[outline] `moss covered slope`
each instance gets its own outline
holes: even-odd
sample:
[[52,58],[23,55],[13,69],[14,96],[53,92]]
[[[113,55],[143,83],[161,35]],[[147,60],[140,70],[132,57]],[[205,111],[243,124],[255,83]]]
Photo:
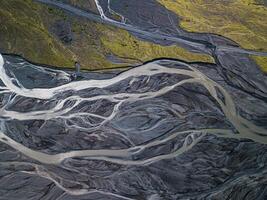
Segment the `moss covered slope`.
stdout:
[[[10,0],[1,2],[0,13],[0,52],[19,54],[28,59],[34,62],[57,66],[68,67],[72,67],[74,62],[77,60],[81,63],[83,69],[102,69],[119,66],[127,64],[114,64],[106,58],[110,55],[116,56],[120,58],[128,58],[123,60],[130,65],[139,61],[145,61],[156,58],[163,57],[168,57],[177,58],[189,61],[194,61],[213,62],[212,58],[208,56],[192,53],[176,46],[166,47],[139,40],[125,31],[112,27],[92,22],[87,20],[66,15],[63,11],[40,4],[35,3],[30,0]],[[67,42],[59,38],[65,26],[69,26],[71,39]]]
[[0,14],[0,42],[0,48],[2,52],[19,54],[36,62],[45,63],[53,65],[57,64],[61,66],[65,65],[69,65],[72,63],[71,58],[71,53],[59,42],[53,37],[50,34],[46,28],[43,24],[40,15],[43,11],[42,7],[38,5],[33,3],[29,0],[22,1],[18,0],[13,0],[9,1],[1,1]]
[[[267,8],[262,0],[192,0],[188,1],[182,0],[157,0],[163,5],[177,14],[181,18],[180,25],[183,29],[193,32],[206,32],[219,34],[229,38],[235,41],[245,48],[260,51],[267,51]],[[260,65],[263,70],[267,72],[267,63],[262,61],[265,59],[259,57],[255,57],[256,62]]]

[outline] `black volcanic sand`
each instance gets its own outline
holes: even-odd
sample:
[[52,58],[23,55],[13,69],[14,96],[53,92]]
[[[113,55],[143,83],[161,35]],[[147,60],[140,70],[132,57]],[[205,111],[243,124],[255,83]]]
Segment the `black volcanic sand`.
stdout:
[[[200,141],[187,151],[175,157],[142,165],[122,164],[93,159],[89,157],[75,157],[66,159],[60,164],[46,164],[23,155],[18,151],[3,143],[0,143],[1,172],[0,199],[126,199],[242,199],[265,199],[267,195],[267,146],[249,139],[239,139],[219,137],[215,134],[205,134],[205,130],[194,134],[193,132],[180,134],[163,144],[151,147],[125,160],[140,161],[171,153],[181,148],[187,138],[187,145],[192,144],[195,139],[201,137]],[[204,87],[198,84],[186,84],[163,95],[150,99],[139,101],[123,103],[115,117],[110,121],[98,127],[103,120],[88,117],[82,118],[75,117],[68,119],[57,117],[50,119],[19,120],[1,117],[1,129],[7,136],[33,150],[53,155],[73,150],[102,149],[123,149],[166,138],[177,132],[189,130],[216,129],[225,129],[233,131],[233,136],[239,133]],[[69,96],[89,97],[106,94],[131,93],[143,93],[149,91],[158,91],[162,88],[188,78],[182,75],[162,74],[154,75],[149,78],[145,75],[126,79],[104,89],[95,88],[78,91],[68,91],[58,94],[54,98],[46,100],[39,100],[9,93],[1,95],[2,103],[5,109],[27,114],[27,112],[32,111],[51,109],[55,104]],[[239,114],[258,126],[267,128],[266,112],[267,104],[264,100],[234,87],[220,75],[219,65],[193,64],[192,66],[225,88],[235,101]],[[39,68],[18,58],[5,56],[9,63],[4,65],[9,73],[15,75],[23,86],[29,88],[46,87],[50,88],[68,83],[71,75],[63,76],[59,72],[51,69]],[[116,104],[106,100],[100,99],[95,101],[83,101],[66,114],[83,112],[109,116]],[[95,74],[85,73],[83,80],[94,78],[107,80],[117,75],[101,73]],[[186,69],[176,61],[166,60],[159,60],[154,62],[171,68]],[[73,104],[69,102],[63,106],[63,111]],[[219,91],[218,95],[223,100],[223,96]],[[91,194],[82,194],[88,190]],[[267,141],[263,137],[262,142]]]

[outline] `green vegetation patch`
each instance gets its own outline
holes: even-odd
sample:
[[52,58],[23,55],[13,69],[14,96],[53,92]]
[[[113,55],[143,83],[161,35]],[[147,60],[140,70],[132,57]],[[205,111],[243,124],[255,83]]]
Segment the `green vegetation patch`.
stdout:
[[1,23],[0,30],[0,49],[6,53],[13,53],[18,54],[35,62],[48,64],[53,65],[63,66],[70,65],[73,61],[70,53],[57,41],[52,37],[44,26],[40,17],[40,13],[44,10],[38,5],[33,3],[29,0],[22,1],[20,0],[12,0],[10,1],[2,1],[0,9],[0,19]]
[[256,62],[259,67],[260,65],[260,67],[263,71],[263,72],[267,73],[267,57],[257,56],[251,56],[255,61]]
[[[262,0],[196,0],[192,1],[176,0],[171,1],[169,0],[157,0],[168,9],[176,13],[181,18],[180,26],[186,30],[192,32],[206,32],[220,34],[235,41],[240,44],[243,48],[261,51],[267,51],[267,25],[266,21],[267,17],[267,8]],[[260,67],[264,70],[262,62],[257,61],[257,63],[261,63]]]
[[[79,61],[83,69],[103,69],[126,66],[135,64],[153,59],[162,57],[175,58],[188,61],[213,62],[212,57],[205,55],[193,53],[177,46],[162,46],[148,42],[142,41],[133,36],[126,31],[106,25],[100,24],[81,18],[68,15],[62,10],[35,3],[30,0],[11,0],[1,2],[0,13],[0,21],[1,25],[0,30],[0,50],[1,52],[18,54],[34,62],[56,66],[73,68],[74,62]],[[55,33],[55,25],[65,23],[70,26],[72,40],[66,43]],[[117,57],[122,60],[122,64],[114,63],[106,58],[111,55]]]
[[156,44],[139,40],[131,35],[127,31],[121,30],[116,30],[112,31],[102,30],[103,34],[101,38],[103,45],[115,54],[120,57],[129,58],[142,61],[147,61],[152,59],[164,57],[173,58],[184,60],[190,62],[194,62],[198,61],[205,62],[210,62],[210,63],[214,62],[213,58],[207,55],[194,53],[188,51],[180,47],[174,45],[172,46],[163,46]]

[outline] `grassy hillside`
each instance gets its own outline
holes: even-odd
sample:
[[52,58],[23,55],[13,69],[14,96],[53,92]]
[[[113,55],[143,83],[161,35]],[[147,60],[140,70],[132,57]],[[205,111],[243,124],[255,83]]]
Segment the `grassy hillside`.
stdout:
[[184,60],[190,62],[202,61],[203,62],[214,62],[212,57],[205,55],[200,54],[192,53],[184,49],[177,46],[163,46],[147,42],[141,41],[134,37],[130,35],[127,31],[115,29],[111,31],[111,27],[110,29],[106,29],[102,31],[102,35],[101,40],[102,44],[109,50],[115,54],[121,57],[129,57],[135,60],[145,61],[157,58],[164,57],[174,58]]
[[90,11],[96,13],[98,13],[98,11],[94,0],[60,0],[61,2],[70,4],[76,7],[81,8],[81,9]]
[[[267,51],[267,8],[264,4],[264,0],[190,0],[186,1],[182,0],[157,0],[163,5],[177,14],[181,18],[180,25],[183,28],[188,31],[195,32],[207,32],[219,34],[232,39],[245,48],[261,51]],[[256,57],[255,59],[261,66],[263,70],[267,72],[267,63],[262,61],[263,58]]]
[[[81,63],[83,69],[102,69],[119,66],[123,64],[115,64],[110,62],[107,58],[108,55],[113,55],[125,58],[125,62],[130,64],[139,61],[145,61],[156,58],[163,57],[168,57],[177,58],[189,61],[194,61],[213,62],[212,58],[208,56],[192,53],[176,46],[165,47],[147,42],[141,41],[129,34],[128,32],[111,27],[66,15],[63,11],[32,2],[31,0],[10,0],[1,2],[0,11],[0,52],[19,54],[28,59],[34,62],[65,67],[73,67],[73,63],[77,60]],[[66,43],[54,32],[58,24],[65,24],[70,27],[72,40]]]
[[40,14],[43,10],[41,6],[32,3],[28,0],[23,1],[17,0],[13,0],[9,1],[1,1],[0,12],[0,42],[1,40],[0,46],[1,52],[12,53],[20,54],[29,59],[37,62],[50,64],[53,65],[69,65],[72,63],[71,54],[64,46],[53,37],[50,34],[46,28],[43,24]]

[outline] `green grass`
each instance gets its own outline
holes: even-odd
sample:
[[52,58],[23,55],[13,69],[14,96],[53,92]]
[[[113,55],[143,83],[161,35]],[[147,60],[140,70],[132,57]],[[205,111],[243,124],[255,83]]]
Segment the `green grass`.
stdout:
[[139,40],[131,35],[127,31],[121,30],[115,30],[113,31],[107,30],[103,30],[101,40],[104,46],[114,53],[120,57],[129,57],[133,59],[143,61],[147,61],[152,59],[164,57],[173,58],[184,60],[190,62],[194,62],[198,61],[205,62],[210,62],[210,63],[214,62],[213,58],[207,55],[194,53],[188,51],[180,47],[174,45],[172,46],[163,46],[156,44]]
[[[1,24],[0,29],[0,48],[1,52],[18,54],[34,62],[56,66],[73,68],[73,65],[76,60],[80,62],[83,69],[103,69],[115,67],[121,67],[127,64],[114,64],[107,60],[106,56],[112,54],[119,57],[124,58],[125,62],[129,64],[133,64],[147,61],[153,59],[163,57],[175,58],[188,61],[213,62],[213,58],[206,55],[192,53],[177,46],[162,46],[139,40],[127,32],[107,25],[99,24],[83,19],[69,16],[60,10],[32,2],[31,0],[11,0],[1,2],[0,13],[0,20]],[[72,28],[72,32],[74,40],[69,44],[62,43],[51,31],[51,26],[59,20],[69,22]]]
[[260,66],[262,70],[266,73],[267,73],[267,57],[257,56],[251,56],[255,61],[258,65],[259,66]]
[[[166,0],[157,0],[163,5],[177,14],[181,19],[180,26],[186,30],[192,32],[206,32],[219,34],[231,39],[240,44],[243,48],[261,51],[267,51],[267,7],[263,5],[263,0],[224,0],[226,1],[218,0],[172,0],[174,1]],[[266,71],[266,62],[257,61],[261,68]]]
[[43,24],[39,14],[42,10],[42,8],[28,0],[23,1],[17,0],[13,0],[9,1],[5,1],[1,2],[0,13],[1,24],[0,29],[0,39],[1,43],[0,47],[4,52],[9,53],[14,53],[19,54],[35,62],[44,63],[52,65],[56,64],[60,66],[68,65],[73,62],[71,59],[71,54],[65,50],[63,46],[51,36]]

